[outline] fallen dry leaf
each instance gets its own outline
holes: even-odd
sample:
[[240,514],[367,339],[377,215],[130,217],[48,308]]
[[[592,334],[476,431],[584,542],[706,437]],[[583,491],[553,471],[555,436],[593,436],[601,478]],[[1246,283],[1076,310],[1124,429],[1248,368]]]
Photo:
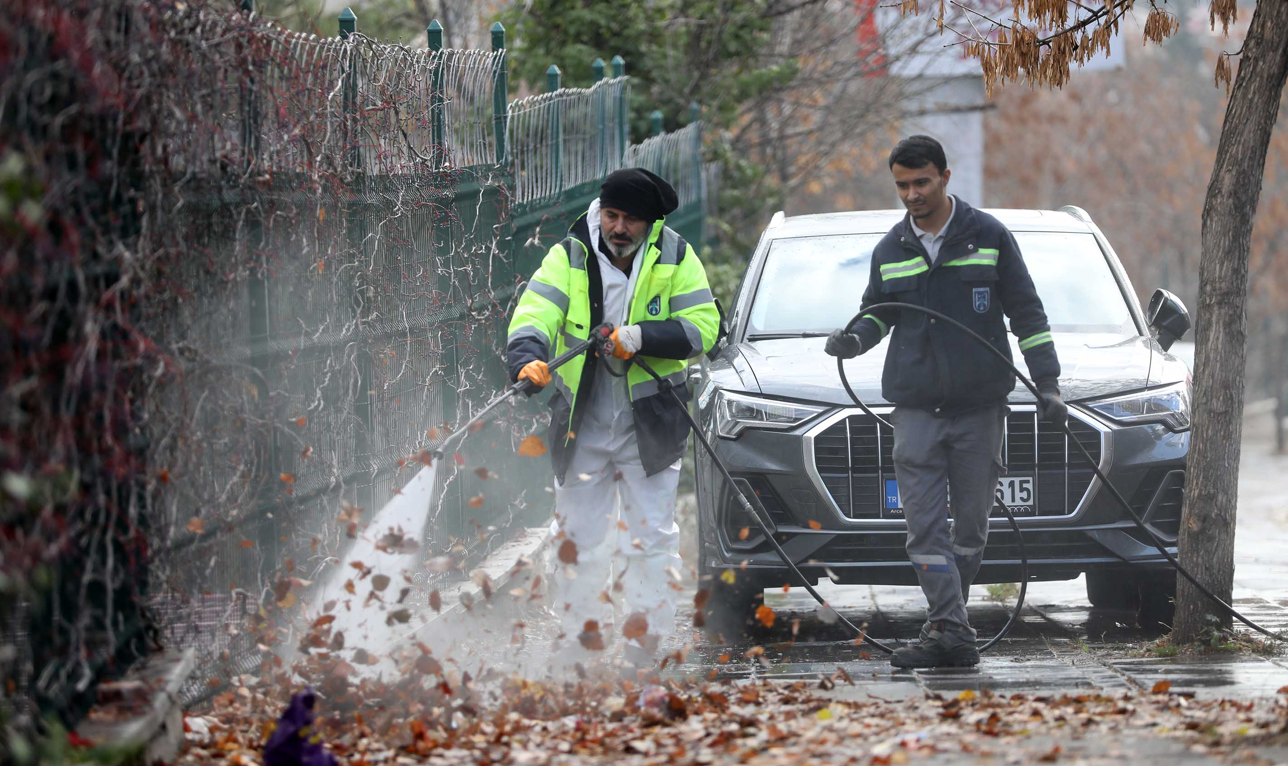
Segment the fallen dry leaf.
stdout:
[[750,534],[750,527],[744,527],[739,530],[738,537],[739,541],[743,541],[747,540]]
[[648,630],[648,623],[647,618],[643,613],[635,612],[630,615],[625,622],[622,629],[622,637],[628,640],[641,638],[647,634]]
[[439,591],[436,589],[429,595],[429,603],[432,609],[436,612],[441,612],[442,604],[441,596]]
[[480,467],[475,470],[475,474],[479,477],[480,480],[485,481],[489,479],[490,474],[489,470],[485,467]]
[[584,625],[582,633],[578,637],[579,643],[585,648],[591,651],[603,651],[606,647],[597,621],[593,620],[587,620]]
[[388,586],[390,582],[390,577],[383,574],[379,574],[372,577],[371,585],[374,590],[378,592],[383,592]]
[[812,530],[819,530],[823,527],[820,523],[814,520],[809,520],[808,525]]
[[484,496],[480,494],[470,498],[467,503],[467,506],[471,508],[482,508],[484,501]]
[[775,620],[775,613],[769,606],[762,604],[756,608],[755,617],[765,628],[772,628]]
[[1168,692],[1172,685],[1170,681],[1162,680],[1155,683],[1152,688],[1150,694],[1162,694]]
[[193,534],[200,534],[204,533],[205,529],[204,521],[202,519],[194,517],[187,522],[186,529]]
[[526,437],[522,440],[517,450],[518,456],[531,457],[539,457],[547,453],[547,448],[542,439],[534,434]]
[[577,546],[572,540],[566,539],[561,543],[557,553],[559,561],[566,565],[572,565],[577,563]]

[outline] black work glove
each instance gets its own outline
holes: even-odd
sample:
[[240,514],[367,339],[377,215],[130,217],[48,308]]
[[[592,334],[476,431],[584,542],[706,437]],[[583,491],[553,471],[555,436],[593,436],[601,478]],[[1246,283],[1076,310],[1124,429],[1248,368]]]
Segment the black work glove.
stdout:
[[829,336],[825,345],[825,352],[829,355],[843,359],[849,359],[861,355],[864,351],[860,340],[857,335],[838,329]]
[[1054,383],[1044,383],[1039,385],[1038,412],[1040,419],[1044,422],[1059,424],[1064,424],[1068,417],[1068,407],[1061,398],[1058,385]]

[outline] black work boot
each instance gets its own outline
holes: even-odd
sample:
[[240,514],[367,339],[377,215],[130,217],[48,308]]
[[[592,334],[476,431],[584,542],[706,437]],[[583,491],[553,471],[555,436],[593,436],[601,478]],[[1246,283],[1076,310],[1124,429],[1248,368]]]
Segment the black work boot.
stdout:
[[891,656],[892,667],[901,668],[972,667],[979,663],[980,656],[973,639],[947,635],[937,630],[932,630],[924,633],[918,643],[899,648]]

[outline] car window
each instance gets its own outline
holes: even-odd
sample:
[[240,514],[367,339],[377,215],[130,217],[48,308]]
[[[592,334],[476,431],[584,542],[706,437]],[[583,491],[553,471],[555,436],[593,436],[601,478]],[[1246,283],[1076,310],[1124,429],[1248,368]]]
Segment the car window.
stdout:
[[[748,334],[812,332],[827,332],[844,325],[856,313],[868,282],[872,250],[884,234],[858,234],[787,238],[772,242],[750,306]],[[1089,332],[1136,333],[1130,310],[1094,236],[1089,233],[1038,232],[1015,232],[1015,237],[1041,299],[1054,332]]]

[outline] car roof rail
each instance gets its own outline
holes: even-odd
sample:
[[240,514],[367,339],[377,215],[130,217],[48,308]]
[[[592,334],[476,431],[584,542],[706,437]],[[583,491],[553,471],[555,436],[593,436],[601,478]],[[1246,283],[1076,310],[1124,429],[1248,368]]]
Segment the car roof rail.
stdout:
[[1071,215],[1083,222],[1089,224],[1093,224],[1091,217],[1083,208],[1072,205],[1065,205],[1058,209],[1061,211]]
[[780,210],[773,214],[767,228],[772,230],[782,224],[785,219],[785,215],[784,211]]

